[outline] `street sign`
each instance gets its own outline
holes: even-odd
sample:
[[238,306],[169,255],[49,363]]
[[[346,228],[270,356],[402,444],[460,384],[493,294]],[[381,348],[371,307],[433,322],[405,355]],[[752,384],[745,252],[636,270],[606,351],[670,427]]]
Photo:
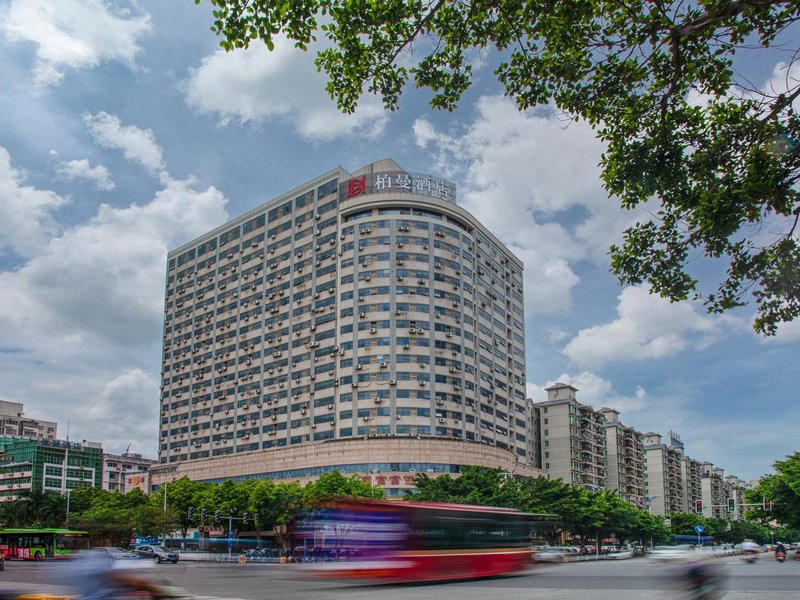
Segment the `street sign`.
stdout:
[[703,532],[704,530],[704,526],[699,524],[694,527],[694,531],[699,534]]
[[233,545],[234,539],[234,532],[232,529],[228,531],[228,546],[230,549]]
[[245,555],[239,555],[237,561],[238,559],[238,564],[245,564],[247,561],[247,559]]

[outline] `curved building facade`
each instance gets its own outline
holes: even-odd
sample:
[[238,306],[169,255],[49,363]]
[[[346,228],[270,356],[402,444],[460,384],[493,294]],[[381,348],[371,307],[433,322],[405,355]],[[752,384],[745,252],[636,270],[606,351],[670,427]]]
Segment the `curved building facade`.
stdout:
[[[454,185],[434,177],[409,173],[387,159],[350,173],[338,168],[169,253],[166,286],[159,467],[154,470],[169,478],[200,469],[209,480],[225,477],[233,456],[256,465],[258,455],[278,456],[281,451],[304,446],[303,455],[319,453],[318,468],[330,462],[324,449],[336,440],[350,440],[349,448],[358,448],[358,441],[388,439],[411,446],[425,440],[489,446],[516,464],[527,465],[524,329],[522,263],[456,201]],[[486,466],[501,466],[497,458],[486,458]],[[370,465],[366,459],[351,464]]]

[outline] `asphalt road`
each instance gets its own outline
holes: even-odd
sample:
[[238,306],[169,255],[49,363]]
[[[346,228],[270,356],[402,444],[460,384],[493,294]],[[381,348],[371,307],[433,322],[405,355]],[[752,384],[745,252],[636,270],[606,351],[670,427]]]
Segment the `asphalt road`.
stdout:
[[[537,566],[530,572],[519,576],[429,585],[392,585],[350,584],[314,579],[298,565],[273,565],[201,563],[183,563],[154,566],[141,572],[153,581],[181,587],[196,595],[254,600],[321,598],[325,600],[395,600],[418,599],[467,600],[534,600],[538,599],[613,600],[656,600],[684,598],[685,594],[679,589],[674,572],[643,558],[624,561],[608,561]],[[726,599],[786,600],[800,598],[800,562],[791,561],[779,565],[766,554],[764,559],[752,565],[733,557],[714,560],[726,573]],[[0,576],[0,590],[18,589],[51,591],[64,588],[54,586],[65,565],[9,562]]]

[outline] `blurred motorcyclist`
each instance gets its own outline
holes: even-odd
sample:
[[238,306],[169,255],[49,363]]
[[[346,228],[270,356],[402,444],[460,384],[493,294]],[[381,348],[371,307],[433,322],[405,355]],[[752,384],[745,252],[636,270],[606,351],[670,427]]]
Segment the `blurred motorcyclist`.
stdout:
[[781,561],[785,559],[787,555],[787,551],[786,548],[782,542],[778,542],[775,548],[774,553],[777,560]]
[[749,562],[754,562],[758,558],[758,554],[760,551],[760,546],[751,540],[747,538],[741,545],[741,551],[744,559]]
[[80,600],[110,600],[130,597],[155,599],[166,597],[160,587],[151,583],[138,574],[133,572],[149,566],[149,561],[114,561],[105,553],[92,551],[81,554],[69,564],[69,569],[61,574],[68,576],[67,584],[76,589]]
[[701,552],[693,551],[686,554],[680,567],[682,580],[688,594],[688,598],[692,600],[715,600],[722,597],[724,586],[724,573],[720,570],[719,566],[714,564]]

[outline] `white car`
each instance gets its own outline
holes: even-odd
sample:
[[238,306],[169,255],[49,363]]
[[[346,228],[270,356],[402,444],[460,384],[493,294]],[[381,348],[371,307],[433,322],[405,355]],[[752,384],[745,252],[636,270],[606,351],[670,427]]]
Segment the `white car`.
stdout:
[[532,548],[532,561],[535,563],[557,563],[566,562],[567,558],[567,553],[564,549],[557,547],[541,547],[541,548]]
[[657,546],[652,550],[649,553],[650,558],[659,562],[677,562],[684,561],[690,554],[696,551],[694,546],[689,546],[684,545],[680,546]]

